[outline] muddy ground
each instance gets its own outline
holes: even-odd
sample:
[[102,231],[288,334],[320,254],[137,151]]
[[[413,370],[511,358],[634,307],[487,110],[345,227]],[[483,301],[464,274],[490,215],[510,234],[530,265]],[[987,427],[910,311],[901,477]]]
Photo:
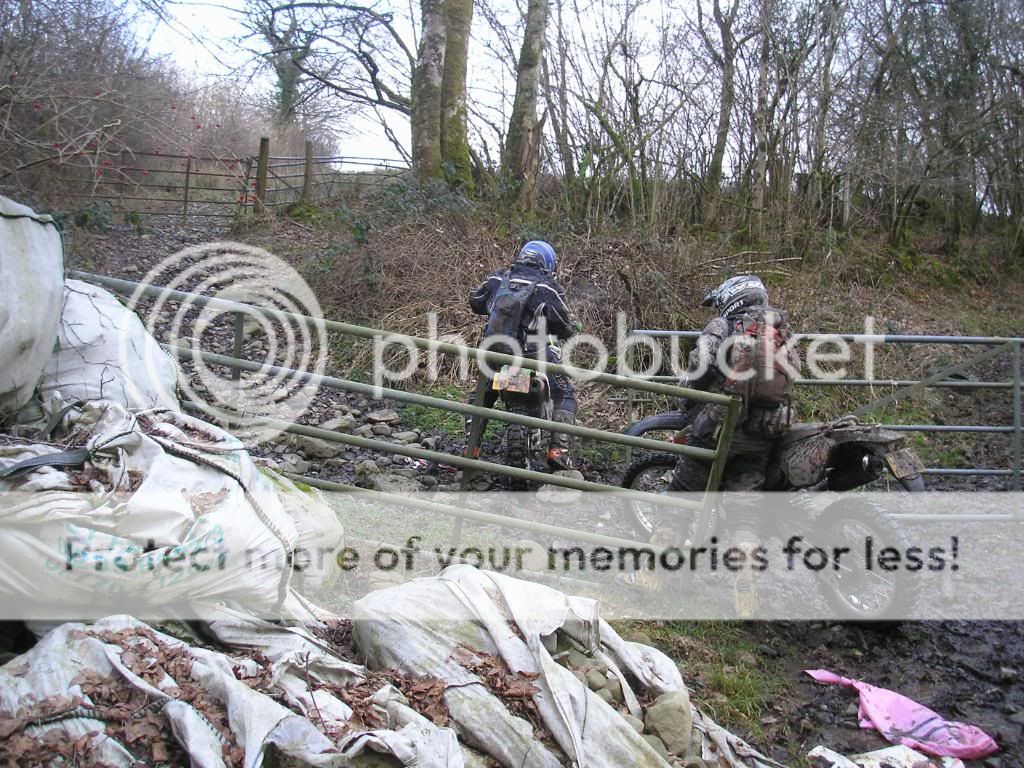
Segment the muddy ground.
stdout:
[[[976,764],[989,767],[1024,766],[1024,624],[1004,622],[929,622],[905,624],[882,631],[851,625],[792,623],[750,623],[737,627],[756,648],[755,659],[781,681],[781,692],[752,723],[728,723],[739,731],[753,734],[757,744],[779,759],[794,762],[818,743],[847,754],[886,746],[876,733],[856,727],[856,695],[846,689],[816,685],[801,670],[823,668],[899,691],[951,718],[977,724],[995,736],[1003,748],[997,756]],[[214,239],[221,234],[204,227],[182,227],[170,222],[144,233],[125,228],[83,238],[78,247],[75,266],[130,279],[140,279],[158,258],[186,245]],[[293,441],[283,440],[256,449],[270,464],[319,478],[349,483],[359,481],[355,467],[368,460],[377,463],[383,475],[402,477],[426,490],[458,487],[459,474],[453,467],[380,456],[361,449],[341,447],[330,456],[311,456]],[[333,391],[321,391],[301,420],[314,426],[344,413],[354,414],[356,425],[366,424],[368,415],[389,405]],[[450,432],[433,432],[399,410],[399,417],[380,438],[416,430],[414,444],[456,454],[462,452],[462,439]],[[625,466],[620,458],[588,454],[579,464],[585,478],[601,482],[617,482]],[[931,487],[953,489],[1006,487],[1003,479],[932,478]],[[588,521],[598,531],[627,536],[630,530],[619,520]],[[703,695],[700,670],[687,670],[687,659],[677,656],[683,670],[693,678],[697,702]],[[231,339],[227,328],[211,336],[209,342],[227,353]],[[997,448],[986,447],[980,454],[987,462],[1006,461]],[[484,456],[497,457],[500,438],[492,436],[485,445]],[[251,351],[259,352],[259,338],[247,341],[255,345]]]
[[842,687],[817,685],[801,670],[823,668],[900,692],[928,706],[948,718],[978,725],[994,736],[1003,750],[984,761],[969,761],[991,767],[1024,765],[1021,739],[1024,722],[1024,686],[1020,677],[1024,666],[1024,636],[1019,622],[914,622],[885,631],[827,624],[762,624],[747,627],[751,637],[760,640],[768,653],[778,653],[792,682],[780,715],[785,723],[767,726],[768,735],[776,726],[781,737],[796,740],[803,752],[820,743],[846,754],[880,748],[884,745],[878,733],[857,728],[856,693]]

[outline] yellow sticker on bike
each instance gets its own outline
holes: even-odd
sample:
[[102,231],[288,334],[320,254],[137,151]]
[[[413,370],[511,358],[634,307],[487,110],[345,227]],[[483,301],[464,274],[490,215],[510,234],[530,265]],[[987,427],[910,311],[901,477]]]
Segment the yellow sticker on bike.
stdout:
[[530,373],[521,369],[504,366],[501,371],[495,374],[492,384],[492,389],[498,391],[505,391],[521,393],[529,393],[530,389]]

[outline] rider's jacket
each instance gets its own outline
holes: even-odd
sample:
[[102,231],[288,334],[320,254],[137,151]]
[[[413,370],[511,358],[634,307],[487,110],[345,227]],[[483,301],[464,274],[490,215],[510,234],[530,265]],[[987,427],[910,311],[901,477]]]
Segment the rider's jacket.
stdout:
[[680,381],[680,386],[705,391],[721,391],[725,376],[717,362],[717,356],[721,344],[730,334],[730,323],[724,318],[719,316],[709,321],[702,331],[688,357],[687,367]]
[[[563,288],[551,277],[529,266],[513,263],[509,269],[498,270],[487,277],[473,292],[469,298],[470,307],[475,314],[487,315],[491,298],[500,286],[505,274],[509,273],[511,282],[514,288],[533,282],[537,285],[528,302],[521,325],[522,342],[539,331],[543,319],[546,324],[546,333],[564,341],[575,333],[573,316],[566,302]],[[525,352],[533,352],[537,350],[526,348]]]

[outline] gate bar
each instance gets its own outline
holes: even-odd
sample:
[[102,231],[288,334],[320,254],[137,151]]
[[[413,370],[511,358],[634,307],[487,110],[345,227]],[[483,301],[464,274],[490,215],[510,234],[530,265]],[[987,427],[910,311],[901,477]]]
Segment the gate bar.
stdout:
[[184,360],[198,360],[231,368],[233,373],[237,371],[294,375],[297,379],[314,382],[329,388],[354,392],[376,399],[382,398],[473,416],[519,424],[536,429],[555,430],[587,438],[660,452],[687,455],[704,460],[713,460],[716,454],[714,450],[638,437],[524,415],[390,388],[378,388],[370,384],[294,369],[167,344],[160,343],[165,350]]
[[[799,378],[793,381],[795,386],[839,386],[862,387],[901,387],[914,385],[919,380],[881,379],[809,379]],[[1011,381],[1000,381],[996,382],[959,380],[947,380],[930,383],[928,387],[940,387],[974,389],[1011,389],[1015,384]],[[659,382],[679,381],[679,376],[661,375],[654,376],[636,376],[641,380]]]
[[1014,411],[1013,442],[1013,478],[1012,487],[1014,491],[1021,491],[1022,447],[1022,391],[1021,368],[1021,343],[1018,339],[1013,346],[1012,368],[1014,381],[1013,404]]
[[985,476],[1009,476],[1013,474],[1013,470],[1009,469],[966,468],[943,468],[926,468],[922,474],[941,475]]
[[[579,491],[614,492],[624,498],[657,503],[689,510],[700,509],[701,503],[687,499],[669,497],[665,495],[625,489],[610,485],[512,467],[476,459],[353,435],[268,417],[260,417],[259,423],[291,433],[335,443],[340,443],[378,452],[395,454],[431,461],[440,464],[510,476],[520,479],[564,487]],[[221,409],[204,408],[189,402],[189,409],[228,421],[239,418],[239,414]]]
[[1013,432],[1013,427],[1007,426],[979,425],[939,425],[917,424],[877,424],[880,428],[893,431],[922,432],[949,433],[998,433],[1007,434]]
[[[937,335],[907,335],[891,334],[887,335],[842,333],[831,334],[823,333],[794,333],[793,338],[798,341],[807,340],[842,340],[848,342],[867,344],[871,343],[886,344],[944,344],[989,345],[1024,341],[1022,337],[951,336]],[[701,331],[681,331],[646,329],[634,329],[631,334],[655,337],[677,337],[689,339],[699,338]]]
[[869,414],[894,402],[908,397],[925,388],[930,384],[943,380],[952,374],[961,372],[973,366],[984,362],[1006,352],[1014,343],[1006,342],[975,356],[964,362],[948,366],[908,387],[896,391],[885,396],[854,411],[852,415],[859,417]]

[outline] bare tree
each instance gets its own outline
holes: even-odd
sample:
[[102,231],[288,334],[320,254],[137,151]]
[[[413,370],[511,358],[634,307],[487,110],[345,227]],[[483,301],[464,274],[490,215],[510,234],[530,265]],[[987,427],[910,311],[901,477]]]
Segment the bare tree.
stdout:
[[737,56],[740,49],[755,33],[751,32],[738,39],[735,30],[741,0],[733,0],[732,5],[723,10],[720,0],[713,0],[712,15],[718,37],[717,41],[712,39],[705,26],[701,2],[694,3],[697,13],[697,30],[705,46],[705,50],[720,71],[721,81],[721,91],[714,147],[704,178],[706,195],[703,208],[703,219],[706,224],[713,225],[717,222],[723,165],[731,125],[733,108],[735,104],[735,87]]
[[310,55],[318,34],[312,29],[303,27],[296,8],[286,8],[278,12],[274,0],[259,0],[250,7],[247,18],[256,34],[260,36],[268,48],[261,56],[275,74],[275,91],[272,104],[274,119],[279,125],[287,126],[296,120],[301,105],[315,96],[324,87],[317,81],[310,82],[301,69]]
[[422,181],[442,178],[441,126],[442,114],[442,82],[444,73],[447,36],[447,27],[443,0],[421,0],[422,29],[416,65],[412,82],[411,137],[413,166],[418,178]]
[[818,33],[817,91],[815,98],[813,141],[811,153],[811,176],[808,188],[808,196],[816,211],[824,207],[824,189],[831,189],[833,178],[825,179],[827,155],[826,133],[833,97],[832,66],[839,42],[845,5],[844,0],[821,0],[818,7]]
[[756,100],[753,118],[753,129],[755,148],[755,157],[751,189],[751,232],[758,237],[763,236],[762,226],[765,198],[766,173],[768,161],[768,79],[771,49],[771,25],[774,9],[774,0],[762,0],[759,15],[759,24],[761,41],[758,65]]
[[506,139],[502,154],[502,170],[505,177],[510,180],[521,205],[527,210],[532,208],[541,141],[543,120],[538,120],[537,109],[542,63],[549,9],[548,0],[529,0],[523,42],[518,61],[515,96]]
[[467,114],[466,93],[467,65],[473,7],[473,0],[446,0],[446,42],[444,66],[441,89],[441,126],[440,131],[442,163],[445,176],[450,185],[469,194],[473,192],[472,166],[467,131]]

